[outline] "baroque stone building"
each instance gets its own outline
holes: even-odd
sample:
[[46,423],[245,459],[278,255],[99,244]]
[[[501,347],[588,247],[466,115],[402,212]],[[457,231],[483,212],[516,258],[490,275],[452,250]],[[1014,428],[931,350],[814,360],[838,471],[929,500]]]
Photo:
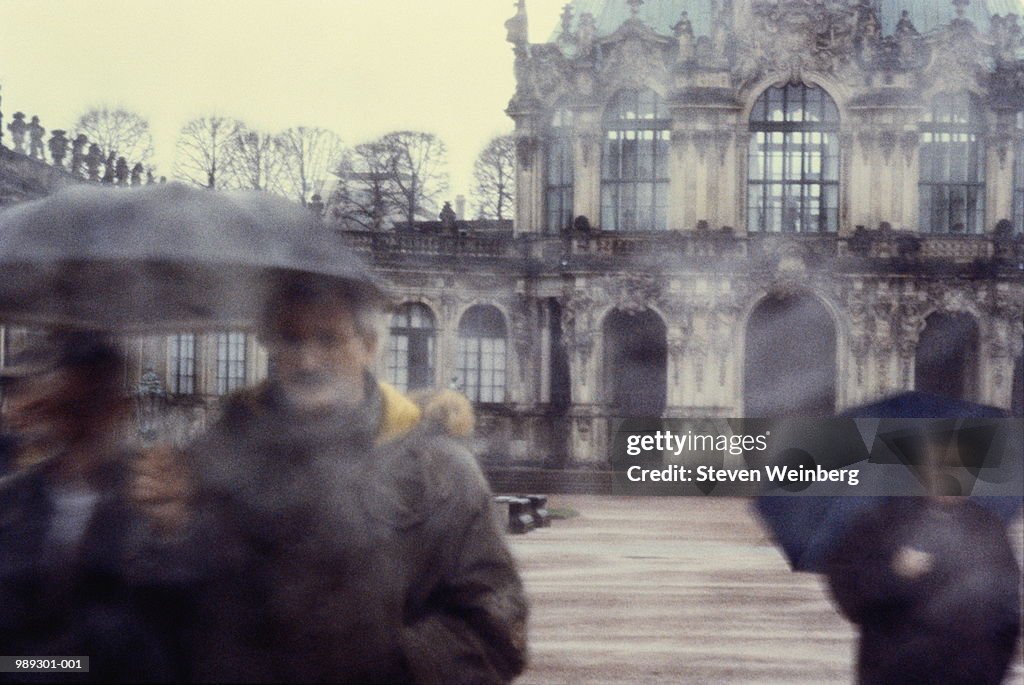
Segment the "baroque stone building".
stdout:
[[[461,222],[453,216],[388,231],[339,231],[392,284],[396,299],[377,373],[404,388],[451,385],[467,393],[478,407],[484,455],[493,465],[607,466],[610,432],[619,417],[720,417],[825,414],[913,387],[1024,412],[1021,354],[1024,335],[1024,57],[1018,0],[575,0],[545,44],[527,41],[528,6],[521,0],[506,26],[515,61],[516,88],[507,111],[515,124],[518,193],[515,222]],[[128,383],[138,388],[142,430],[180,441],[203,426],[223,394],[266,375],[267,358],[251,335],[226,331],[135,340],[138,365]],[[55,173],[17,147],[0,151],[6,198],[36,197],[81,170]],[[40,180],[39,188],[13,187],[25,178]]]
[[401,384],[454,384],[476,401],[495,456],[556,465],[605,463],[613,419],[628,416],[707,417],[825,414],[913,387],[1020,411],[1024,296],[1024,50],[1016,0],[879,0],[577,0],[567,6],[549,42],[528,43],[526,1],[506,24],[515,59],[516,90],[506,111],[516,124],[518,197],[515,229],[508,233],[348,233],[394,286],[400,301],[382,371]]

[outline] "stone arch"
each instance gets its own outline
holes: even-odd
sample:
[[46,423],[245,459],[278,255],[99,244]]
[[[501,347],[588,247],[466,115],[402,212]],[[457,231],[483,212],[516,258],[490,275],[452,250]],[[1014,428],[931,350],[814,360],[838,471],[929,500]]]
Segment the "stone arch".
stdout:
[[914,387],[920,391],[970,401],[978,400],[979,380],[980,329],[977,318],[973,314],[961,311],[934,311],[926,317],[915,348]]
[[816,295],[804,293],[769,294],[759,300],[748,314],[745,328],[743,382],[744,415],[749,417],[804,416],[826,416],[834,413],[837,401],[838,359],[838,329],[834,315],[828,306]]
[[[828,76],[815,72],[805,72],[801,77],[800,82],[819,87],[830,97],[835,104],[839,112],[840,125],[847,121],[848,114],[847,105],[850,95],[848,88]],[[749,122],[752,111],[757,101],[766,90],[775,85],[789,83],[789,77],[777,73],[762,78],[743,87],[739,94],[739,99],[742,104],[740,121]]]

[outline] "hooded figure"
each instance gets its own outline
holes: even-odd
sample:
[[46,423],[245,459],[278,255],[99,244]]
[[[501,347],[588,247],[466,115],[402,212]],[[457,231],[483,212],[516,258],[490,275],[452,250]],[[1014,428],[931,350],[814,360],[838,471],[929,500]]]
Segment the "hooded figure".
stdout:
[[350,292],[293,279],[282,284],[268,310],[263,337],[271,356],[271,378],[266,384],[230,398],[220,420],[188,450],[187,463],[196,480],[191,531],[193,561],[203,582],[191,644],[191,677],[201,681],[507,683],[524,668],[526,603],[515,566],[491,512],[489,488],[470,453],[438,423],[456,424],[449,409],[429,410],[436,420],[424,420],[421,409],[389,386],[378,383],[367,370],[376,351],[375,309],[370,301]]

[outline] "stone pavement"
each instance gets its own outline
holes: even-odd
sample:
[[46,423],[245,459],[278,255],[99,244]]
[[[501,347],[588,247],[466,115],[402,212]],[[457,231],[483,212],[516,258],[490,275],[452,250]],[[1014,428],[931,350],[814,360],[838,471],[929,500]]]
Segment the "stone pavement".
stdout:
[[[852,683],[854,631],[833,609],[819,576],[793,573],[750,513],[748,501],[739,499],[575,496],[552,496],[549,507],[575,509],[581,515],[509,540],[521,566],[532,605],[530,630],[531,666],[518,681],[518,685],[616,683],[632,684],[683,683],[699,685],[819,685]],[[1024,667],[1020,653],[1008,684],[1024,685]],[[1024,529],[1019,521],[1011,529],[1020,555],[1024,540]]]

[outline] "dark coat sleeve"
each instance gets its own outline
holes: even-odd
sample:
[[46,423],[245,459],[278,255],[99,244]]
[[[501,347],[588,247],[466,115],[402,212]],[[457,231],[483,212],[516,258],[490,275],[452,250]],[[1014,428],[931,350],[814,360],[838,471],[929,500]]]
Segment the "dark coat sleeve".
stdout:
[[402,642],[410,668],[416,683],[508,683],[522,671],[526,662],[526,624],[528,609],[523,587],[510,552],[492,514],[489,488],[472,456],[452,441],[441,440],[418,452],[425,478],[431,528],[438,531],[437,559],[438,579],[421,607],[404,628]]

